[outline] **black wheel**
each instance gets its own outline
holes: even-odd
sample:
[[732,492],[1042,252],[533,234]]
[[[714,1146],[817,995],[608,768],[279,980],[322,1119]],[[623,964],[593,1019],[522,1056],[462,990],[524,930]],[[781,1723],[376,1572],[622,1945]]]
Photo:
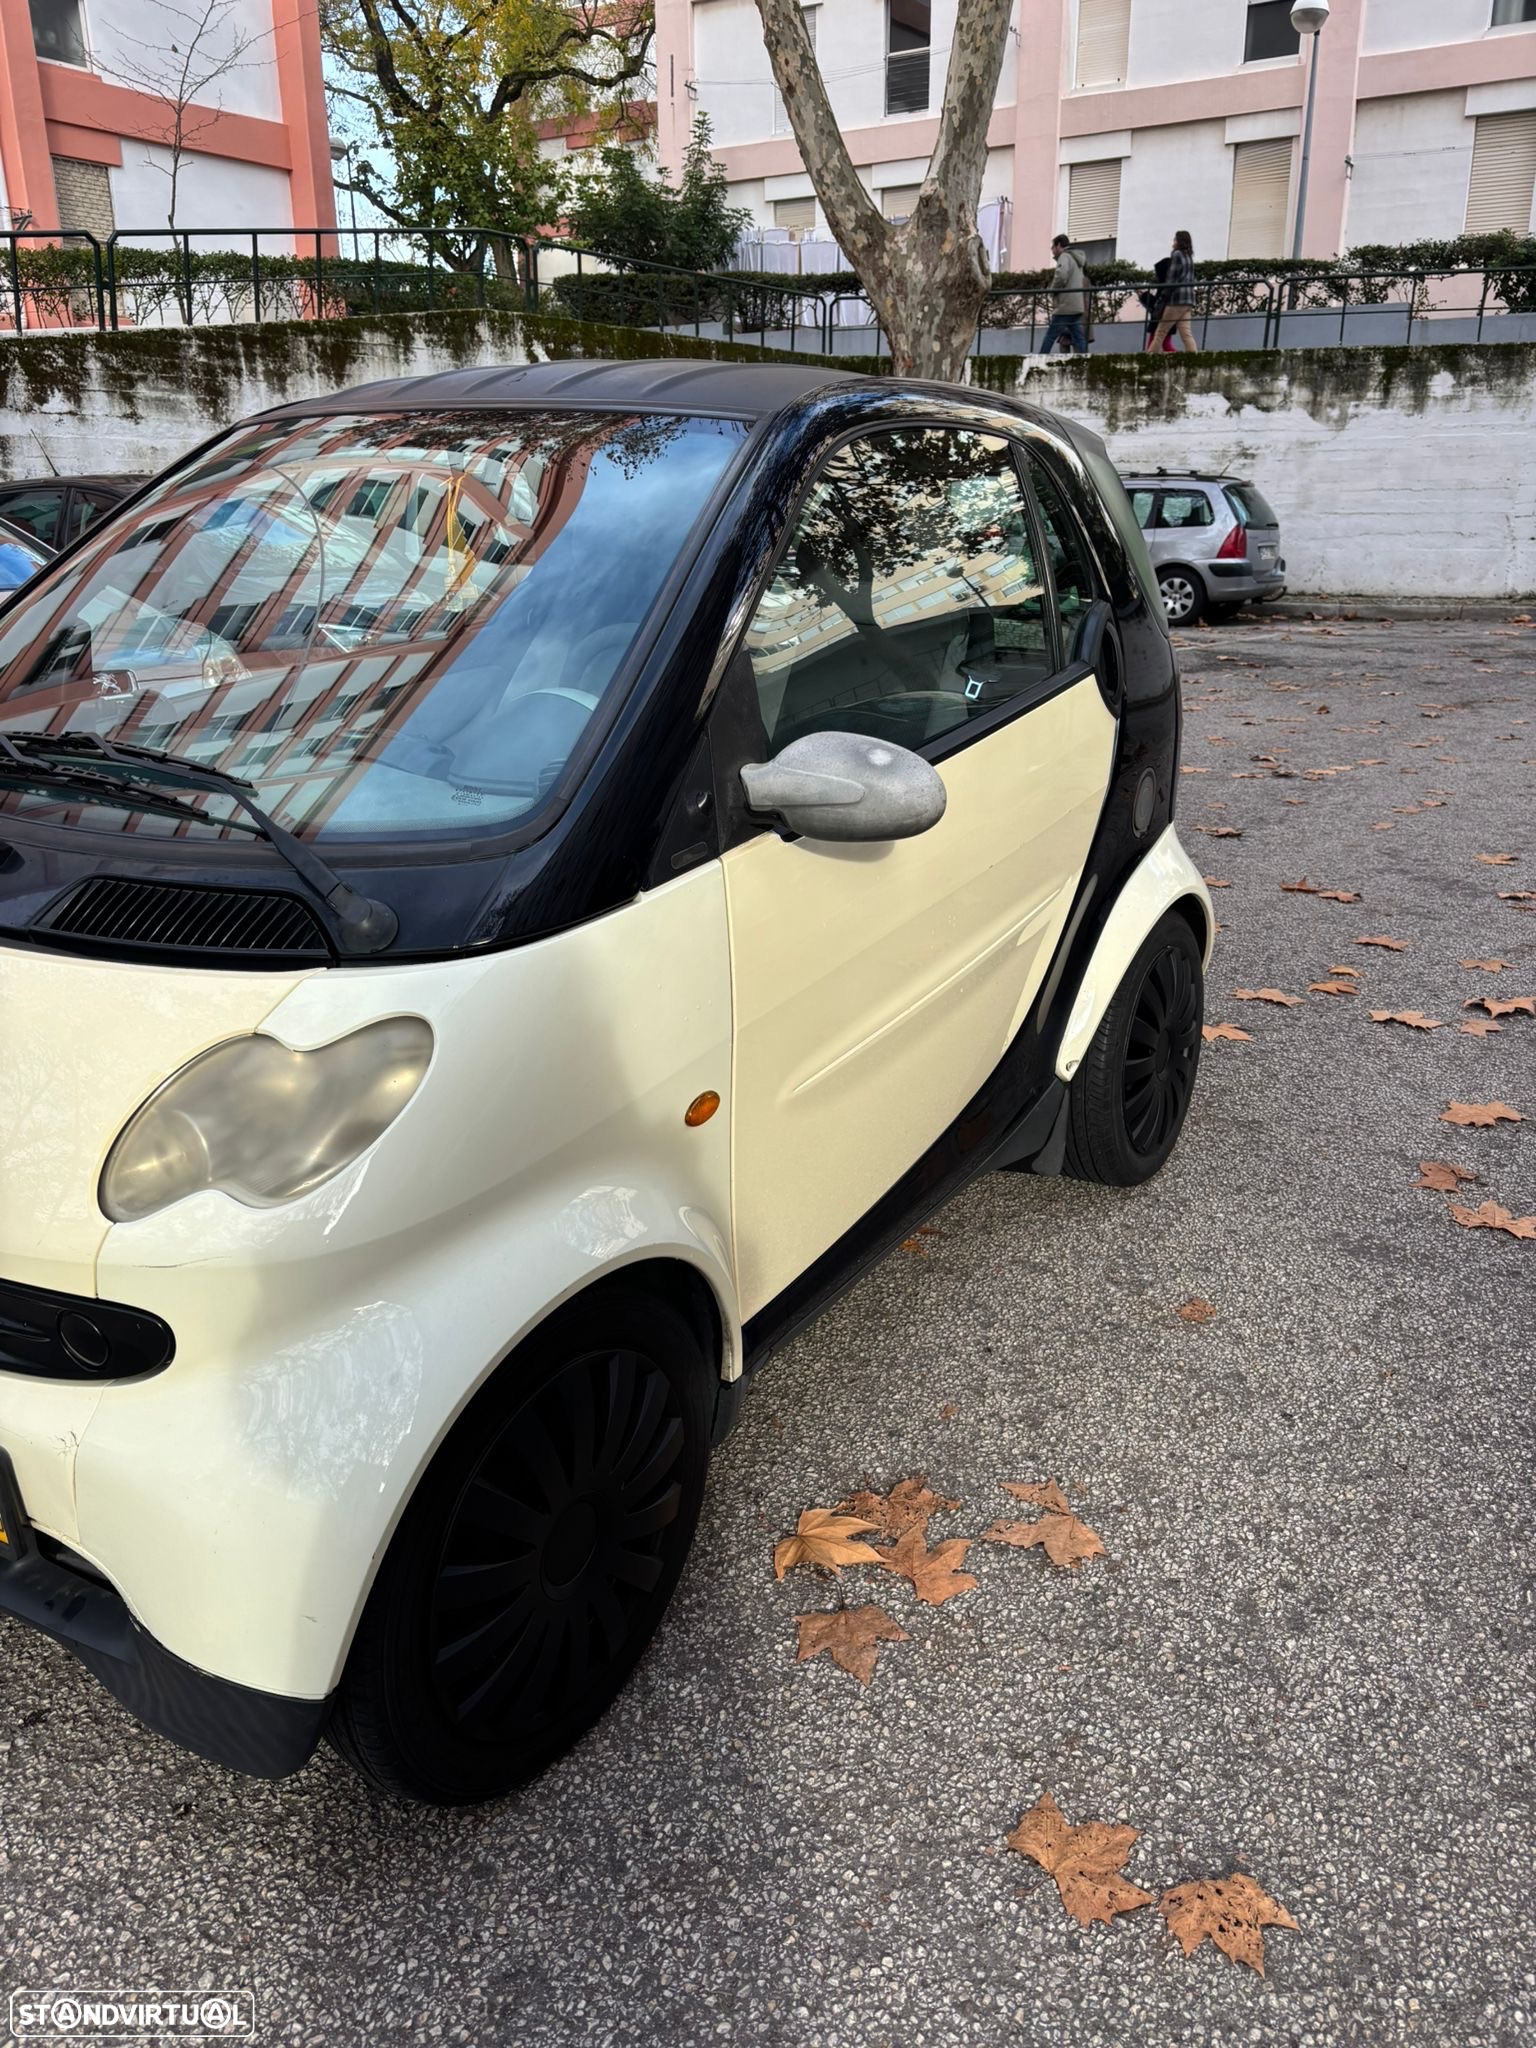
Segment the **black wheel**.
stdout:
[[535,1774],[573,1743],[608,1708],[649,1642],[675,1587],[697,1523],[709,1455],[714,1375],[683,1315],[647,1294],[617,1286],[595,1290],[556,1314],[512,1357],[456,1424],[416,1491],[380,1569],[352,1647],[329,1731],[335,1746],[379,1788],[445,1806],[496,1797]]
[[1070,1087],[1065,1172],[1073,1178],[1126,1187],[1149,1180],[1165,1164],[1183,1125],[1194,1086],[1202,1040],[1203,980],[1200,948],[1186,919],[1172,911],[1154,928],[1128,970]]
[[1203,615],[1207,604],[1206,590],[1199,576],[1193,571],[1180,567],[1168,567],[1159,572],[1159,582],[1168,624],[1175,627],[1192,625]]

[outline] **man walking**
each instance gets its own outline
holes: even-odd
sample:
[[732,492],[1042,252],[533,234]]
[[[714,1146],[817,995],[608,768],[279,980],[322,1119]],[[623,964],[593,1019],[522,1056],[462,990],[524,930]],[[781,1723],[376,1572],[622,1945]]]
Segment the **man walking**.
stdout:
[[1087,277],[1085,267],[1064,234],[1053,239],[1052,250],[1056,260],[1051,289],[1053,310],[1044,341],[1044,354],[1054,354],[1061,340],[1067,340],[1071,352],[1087,354],[1088,344],[1085,324]]

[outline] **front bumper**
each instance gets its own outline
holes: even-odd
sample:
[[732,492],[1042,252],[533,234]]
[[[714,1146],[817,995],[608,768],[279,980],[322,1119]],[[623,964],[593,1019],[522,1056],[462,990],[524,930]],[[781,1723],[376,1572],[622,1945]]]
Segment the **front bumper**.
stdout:
[[40,1538],[28,1520],[8,1454],[0,1452],[0,1612],[38,1629],[69,1650],[116,1699],[145,1726],[211,1762],[260,1778],[282,1778],[300,1769],[316,1749],[330,1701],[295,1699],[262,1692],[202,1672],[175,1656],[136,1623],[119,1593]]

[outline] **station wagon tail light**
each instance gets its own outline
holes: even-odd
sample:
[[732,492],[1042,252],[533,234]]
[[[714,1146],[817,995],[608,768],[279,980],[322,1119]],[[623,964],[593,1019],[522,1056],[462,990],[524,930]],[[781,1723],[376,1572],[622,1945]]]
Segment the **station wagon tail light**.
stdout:
[[99,1183],[99,1206],[114,1221],[137,1221],[201,1190],[216,1189],[249,1206],[276,1206],[316,1189],[366,1151],[406,1107],[427,1071],[434,1043],[430,1027],[419,1017],[396,1017],[368,1025],[331,1044],[297,1051],[260,1032],[224,1042],[190,1061],[135,1112],[112,1145]]
[[1219,547],[1216,560],[1246,560],[1248,556],[1248,535],[1246,526],[1238,523]]

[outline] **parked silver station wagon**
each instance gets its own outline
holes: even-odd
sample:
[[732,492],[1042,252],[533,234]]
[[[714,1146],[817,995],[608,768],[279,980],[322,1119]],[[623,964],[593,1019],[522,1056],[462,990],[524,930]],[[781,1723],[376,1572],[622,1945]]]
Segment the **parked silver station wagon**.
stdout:
[[1190,625],[1204,615],[1230,617],[1240,606],[1266,602],[1285,594],[1286,583],[1278,516],[1254,484],[1225,475],[1179,474],[1161,470],[1152,475],[1131,475],[1123,479],[1156,569],[1170,626]]

